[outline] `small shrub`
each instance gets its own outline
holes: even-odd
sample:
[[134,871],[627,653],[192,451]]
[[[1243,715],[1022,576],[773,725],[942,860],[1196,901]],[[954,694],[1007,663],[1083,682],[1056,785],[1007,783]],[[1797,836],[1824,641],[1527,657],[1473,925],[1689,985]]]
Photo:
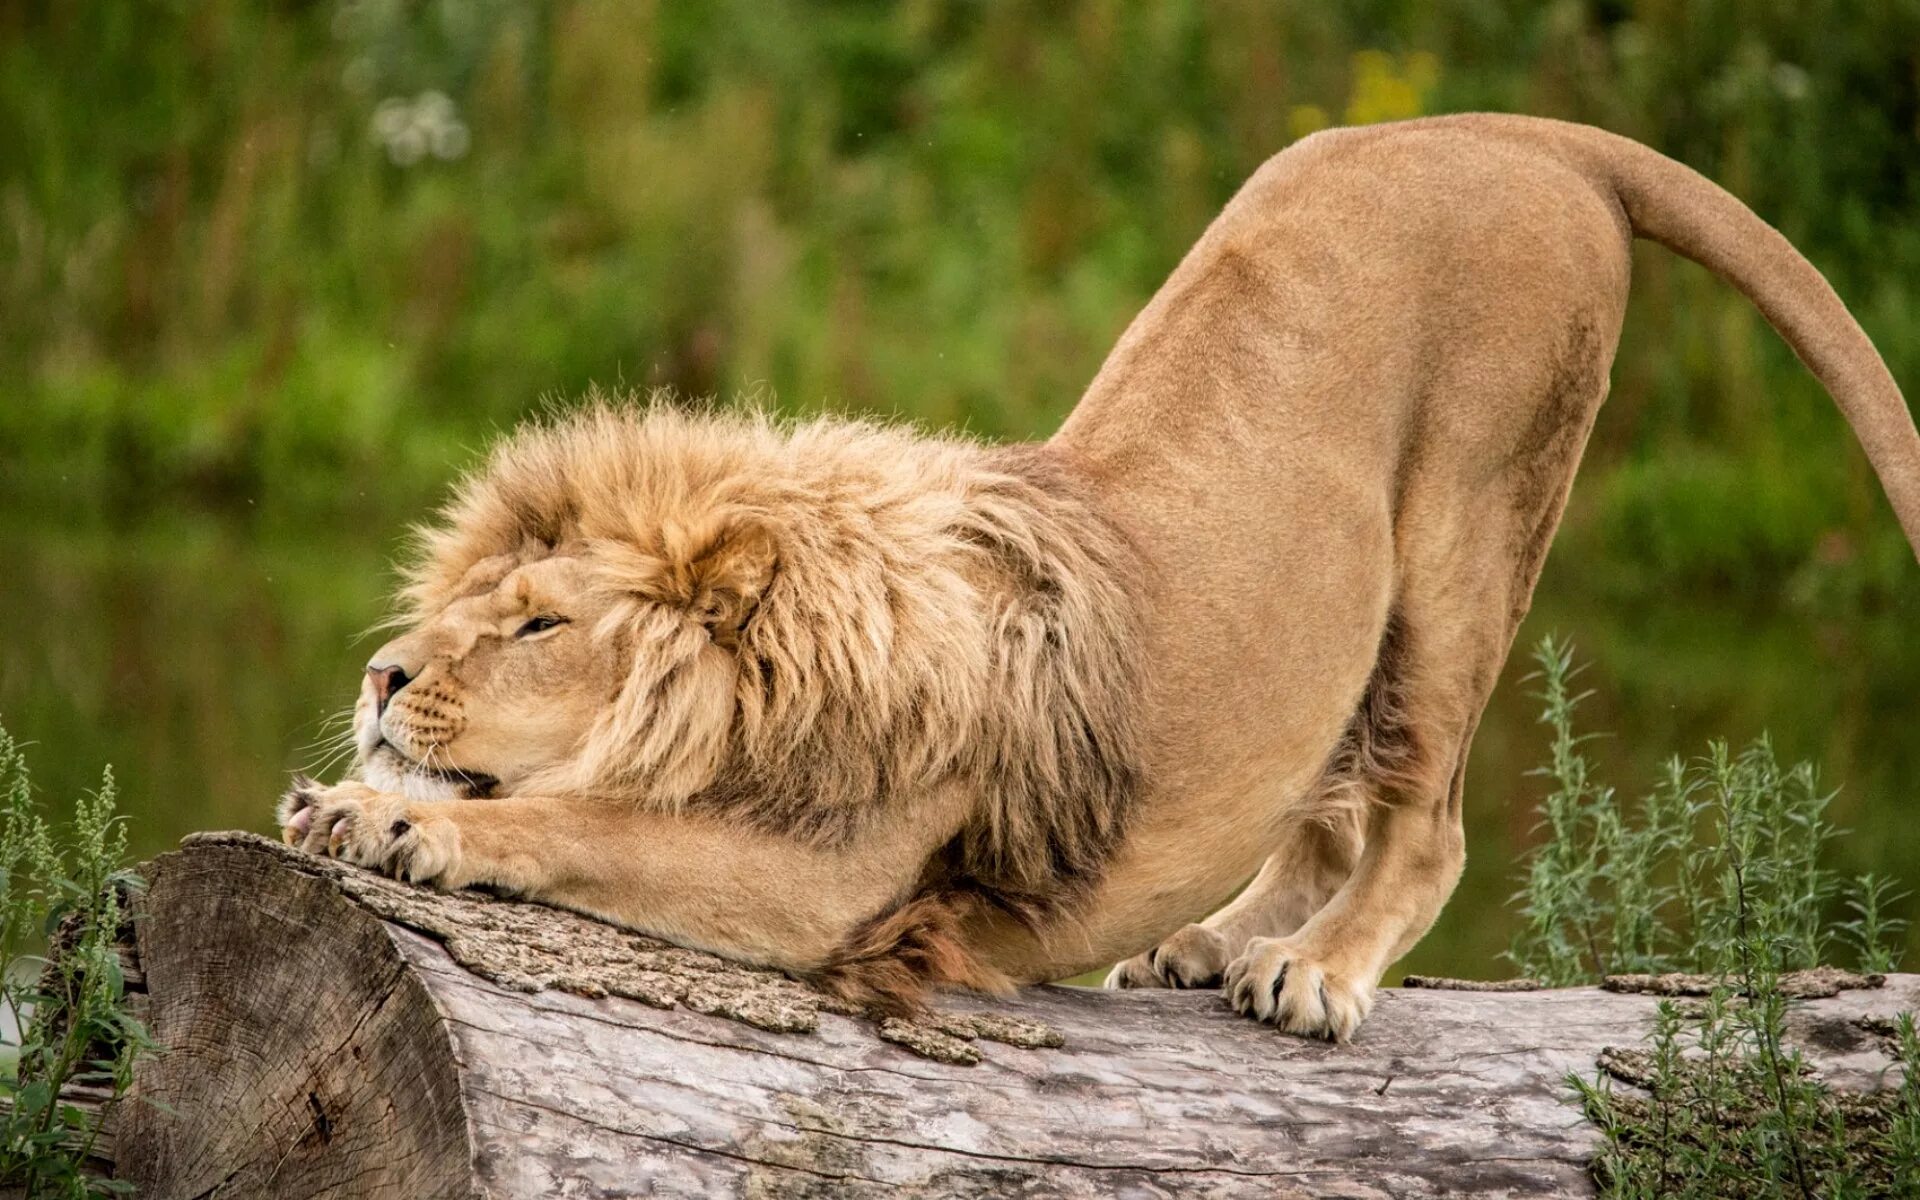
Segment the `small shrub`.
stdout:
[[[1920,1196],[1920,1047],[1911,1013],[1867,1034],[1886,1037],[1904,1077],[1900,1086],[1862,1095],[1829,1089],[1784,1037],[1788,973],[1823,965],[1844,948],[1866,972],[1891,970],[1901,923],[1885,915],[1896,894],[1890,881],[1869,875],[1849,882],[1821,864],[1822,849],[1838,832],[1823,815],[1830,798],[1810,763],[1782,769],[1764,737],[1737,754],[1717,741],[1699,761],[1669,760],[1654,791],[1630,808],[1597,778],[1574,724],[1577,672],[1570,647],[1549,637],[1536,649],[1544,722],[1552,732],[1548,793],[1539,808],[1548,837],[1531,856],[1517,900],[1526,922],[1508,954],[1523,972],[1557,986],[1593,981],[1610,974],[1681,972],[1698,976],[1699,1001],[1662,1001],[1648,1049],[1607,1051],[1596,1079],[1568,1078],[1584,1110],[1604,1136],[1594,1175],[1609,1197]],[[1826,916],[1842,897],[1852,917],[1830,925]]]
[[[36,809],[22,748],[0,728],[0,1001],[17,1032],[12,1069],[0,1074],[0,1188],[20,1188],[26,1196],[78,1198],[131,1192],[130,1184],[90,1176],[86,1168],[97,1131],[91,1114],[62,1093],[74,1087],[106,1102],[120,1099],[131,1084],[134,1062],[153,1045],[146,1031],[129,1013],[117,945],[128,921],[127,898],[141,881],[119,865],[126,851],[123,819],[115,814],[116,792],[110,768],[97,791],[78,800],[71,825],[57,834]],[[50,940],[51,954],[36,952]]]

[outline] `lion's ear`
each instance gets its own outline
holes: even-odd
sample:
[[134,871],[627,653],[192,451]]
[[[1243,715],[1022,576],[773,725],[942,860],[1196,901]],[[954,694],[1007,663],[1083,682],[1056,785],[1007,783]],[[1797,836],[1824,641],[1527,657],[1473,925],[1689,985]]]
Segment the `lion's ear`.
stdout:
[[679,609],[708,628],[716,641],[729,642],[752,615],[774,576],[779,556],[777,531],[764,517],[749,511],[729,508],[690,522],[667,520],[646,534],[627,539],[604,539],[591,544],[600,565],[602,585],[612,591]]
[[661,530],[666,571],[670,586],[664,599],[683,608],[708,628],[717,641],[729,641],[749,619],[773,577],[778,559],[777,535],[769,522],[754,514],[736,511],[721,513],[692,525],[669,524]]

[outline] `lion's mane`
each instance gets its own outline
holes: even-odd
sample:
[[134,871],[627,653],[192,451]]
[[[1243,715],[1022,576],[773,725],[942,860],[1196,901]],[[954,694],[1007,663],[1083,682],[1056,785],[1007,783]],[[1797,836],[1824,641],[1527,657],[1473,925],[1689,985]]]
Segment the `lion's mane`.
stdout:
[[[729,819],[818,844],[847,840],[878,813],[955,781],[973,798],[970,817],[901,908],[965,896],[1036,922],[1058,913],[1094,882],[1119,839],[1139,783],[1136,663],[1144,582],[1130,542],[1042,446],[996,447],[832,417],[787,424],[762,414],[601,401],[514,432],[458,489],[436,523],[423,529],[402,600],[415,620],[454,599],[474,565],[498,556],[585,555],[615,608],[597,632],[627,661],[625,679],[570,762],[518,787],[528,794],[586,794]],[[853,955],[886,958],[871,942],[931,935],[897,910],[876,915]]]

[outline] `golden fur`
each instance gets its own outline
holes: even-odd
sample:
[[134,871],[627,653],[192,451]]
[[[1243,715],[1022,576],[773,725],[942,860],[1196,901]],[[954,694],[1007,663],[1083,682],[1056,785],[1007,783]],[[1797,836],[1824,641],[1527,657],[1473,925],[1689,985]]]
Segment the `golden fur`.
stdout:
[[1704,263],[1750,295],[1832,392],[1920,547],[1920,437],[1885,366],[1816,270],[1739,202],[1681,165],[1599,130],[1521,118],[1476,115],[1316,135],[1278,156],[1251,179],[1124,336],[1059,435],[1043,445],[996,448],[834,419],[803,422],[608,403],[512,435],[423,535],[400,637],[374,655],[357,712],[358,780],[296,787],[281,814],[291,840],[444,887],[484,884],[583,909],[652,933],[812,975],[867,1004],[908,1005],[929,982],[989,987],[1071,974],[1153,945],[1113,970],[1114,986],[1224,986],[1237,1008],[1293,1031],[1346,1038],[1365,1016],[1380,974],[1430,926],[1460,873],[1466,749],[1530,595],[1607,382],[1637,234]]
[[[970,798],[920,881],[948,899],[904,922],[887,903],[826,962],[809,962],[860,995],[909,995],[926,981],[992,979],[954,954],[950,913],[968,897],[1038,922],[1090,887],[1122,832],[1139,783],[1134,708],[1143,584],[1128,540],[1088,503],[1077,480],[1025,447],[990,447],[829,417],[787,426],[761,415],[603,401],[506,439],[418,540],[399,623],[415,631],[375,657],[419,664],[386,716],[385,740],[409,753],[415,793],[479,777],[490,791],[632,806],[633,810],[735,823],[824,848],[845,847],[934,788],[960,789]],[[555,558],[581,564],[573,587],[592,594],[591,659],[620,665],[605,679],[584,661],[563,673],[566,686],[596,690],[590,718],[565,725],[558,753],[504,764],[469,752],[462,739],[490,716],[470,699],[469,645],[488,643],[453,601],[503,589],[521,567]],[[583,596],[564,592],[534,607],[582,611]],[[858,977],[858,963],[898,980],[884,986]]]

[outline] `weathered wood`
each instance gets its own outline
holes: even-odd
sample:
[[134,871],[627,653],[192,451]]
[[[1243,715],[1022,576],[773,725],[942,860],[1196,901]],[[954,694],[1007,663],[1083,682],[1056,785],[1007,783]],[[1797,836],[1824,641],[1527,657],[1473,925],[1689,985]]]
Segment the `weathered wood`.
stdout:
[[[154,1032],[170,1052],[145,1064],[115,1128],[120,1173],[152,1197],[1044,1196],[1557,1195],[1584,1193],[1595,1135],[1567,1100],[1566,1073],[1591,1074],[1602,1050],[1641,1042],[1656,1000],[1590,988],[1512,993],[1388,989],[1355,1042],[1342,1047],[1290,1038],[1230,1013],[1214,993],[1031,989],[1004,1001],[951,997],[938,1021],[882,1026],[836,1008],[799,984],[533,905],[421,892],[243,835],[207,835],[155,863],[136,937]],[[1794,1034],[1835,1081],[1871,1087],[1889,1062],[1884,1041],[1859,1022],[1920,1006],[1920,976],[1893,976],[1885,986],[1801,1002]]]

